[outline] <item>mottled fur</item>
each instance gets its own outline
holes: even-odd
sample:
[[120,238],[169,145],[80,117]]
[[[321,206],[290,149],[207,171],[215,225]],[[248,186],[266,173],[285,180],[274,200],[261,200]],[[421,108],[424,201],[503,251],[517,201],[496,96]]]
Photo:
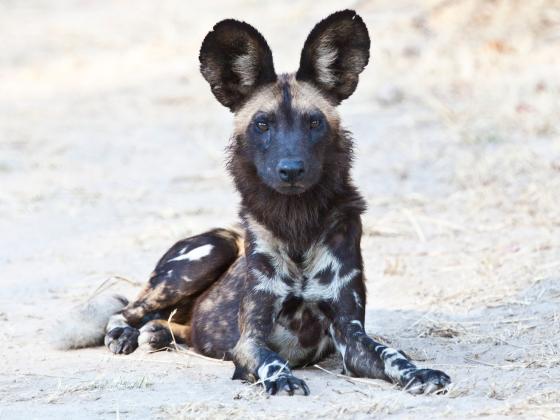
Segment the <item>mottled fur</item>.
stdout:
[[[248,24],[231,20],[219,22],[204,40],[200,53],[201,71],[219,102],[235,112],[234,134],[229,145],[228,169],[241,196],[241,230],[218,229],[180,241],[169,250],[158,263],[147,285],[137,298],[109,321],[105,343],[113,353],[131,353],[139,344],[153,348],[167,346],[171,338],[170,327],[175,338],[207,356],[234,360],[234,379],[260,381],[270,393],[310,393],[307,384],[292,373],[292,368],[317,362],[335,349],[341,354],[346,374],[389,380],[417,393],[441,390],[449,383],[449,377],[440,371],[418,368],[400,352],[373,341],[364,330],[366,294],[360,243],[362,231],[361,217],[366,205],[350,177],[353,152],[351,135],[342,128],[335,106],[352,94],[369,59],[369,38],[366,26],[355,12],[347,10],[330,15],[312,30],[304,46],[298,73],[276,76],[271,51],[261,34]],[[175,308],[174,324],[164,322]]]

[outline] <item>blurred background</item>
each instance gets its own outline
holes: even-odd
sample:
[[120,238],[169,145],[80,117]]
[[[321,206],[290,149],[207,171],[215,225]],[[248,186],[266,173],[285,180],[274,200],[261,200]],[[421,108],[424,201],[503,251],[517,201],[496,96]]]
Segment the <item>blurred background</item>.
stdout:
[[[516,0],[210,1],[29,1],[0,0],[0,323],[5,344],[48,371],[57,365],[42,365],[47,349],[37,355],[29,331],[44,340],[48,314],[83,300],[103,279],[117,274],[143,282],[161,254],[176,240],[210,227],[235,223],[238,199],[224,167],[224,152],[232,127],[232,116],[214,98],[198,70],[198,51],[203,38],[216,22],[226,17],[244,20],[258,28],[269,42],[278,72],[296,71],[302,44],[315,23],[337,9],[354,8],[366,20],[372,41],[371,60],[354,95],[340,106],[343,123],[355,134],[357,157],[353,176],[370,204],[364,222],[363,248],[369,282],[369,330],[387,335],[408,352],[431,363],[444,357],[454,376],[466,377],[455,394],[468,399],[443,402],[472,415],[487,415],[486,408],[473,411],[471,406],[494,407],[498,414],[513,414],[560,402],[558,391],[540,399],[529,393],[539,388],[543,370],[560,367],[558,307],[560,255],[560,2],[555,0]],[[2,391],[15,408],[14,390],[31,388],[30,400],[43,410],[39,389],[53,385],[46,380],[13,383]],[[3,361],[15,378],[23,367],[12,356]],[[516,385],[515,366],[529,367],[524,384]],[[519,321],[514,331],[510,322],[489,324],[480,320],[511,318]],[[87,375],[78,356],[67,356],[81,374]],[[470,363],[480,351],[487,365]],[[57,403],[75,395],[54,393]],[[230,367],[215,374],[226,381]],[[524,404],[503,405],[514,397]],[[510,363],[513,370],[493,368]]]

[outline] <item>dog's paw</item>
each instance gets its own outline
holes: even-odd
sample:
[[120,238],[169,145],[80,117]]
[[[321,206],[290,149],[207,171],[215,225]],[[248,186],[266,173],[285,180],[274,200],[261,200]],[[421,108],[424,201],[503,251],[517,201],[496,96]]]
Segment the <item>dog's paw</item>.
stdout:
[[284,394],[293,395],[298,393],[307,396],[310,392],[308,387],[304,381],[290,374],[279,374],[263,381],[266,392],[271,395],[279,395]]
[[149,322],[140,329],[140,334],[138,338],[138,344],[141,349],[150,350],[160,350],[170,346],[172,342],[173,338],[168,328],[158,323],[153,322]]
[[304,381],[294,376],[288,366],[288,363],[277,355],[271,353],[268,358],[264,361],[258,369],[257,372],[260,381],[264,386],[267,393],[271,395],[285,394],[292,395],[297,393],[305,395],[309,395],[310,392],[308,387]]
[[442,371],[430,369],[417,369],[412,374],[404,388],[408,392],[414,394],[424,394],[441,393],[445,392],[446,387],[451,383],[450,377]]
[[138,338],[140,333],[138,329],[127,326],[125,327],[116,327],[109,331],[105,336],[104,341],[105,345],[112,353],[119,354],[128,354],[133,352],[138,346]]

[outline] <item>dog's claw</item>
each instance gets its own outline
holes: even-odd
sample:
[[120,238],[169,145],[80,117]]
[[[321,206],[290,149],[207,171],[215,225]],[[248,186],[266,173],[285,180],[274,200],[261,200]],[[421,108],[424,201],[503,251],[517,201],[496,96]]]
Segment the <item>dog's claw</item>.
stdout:
[[442,371],[430,369],[418,369],[413,373],[412,377],[405,386],[403,389],[412,394],[421,394],[444,393],[447,387],[451,382],[450,377]]
[[265,380],[264,384],[266,392],[270,395],[276,395],[282,392],[284,392],[291,396],[295,394],[299,389],[306,397],[310,392],[308,387],[304,381],[292,375],[288,375],[284,374],[286,375],[281,375],[273,380]]

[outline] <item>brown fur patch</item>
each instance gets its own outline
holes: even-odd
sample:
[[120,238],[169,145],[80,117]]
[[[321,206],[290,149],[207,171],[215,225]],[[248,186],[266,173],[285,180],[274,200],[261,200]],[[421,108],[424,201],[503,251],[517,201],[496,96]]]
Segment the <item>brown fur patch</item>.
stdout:
[[295,111],[302,113],[319,110],[324,114],[329,124],[334,131],[338,130],[340,125],[340,118],[336,109],[326,97],[315,87],[310,83],[296,80],[295,74],[286,74],[280,76],[277,82],[260,88],[239,110],[235,115],[234,124],[234,135],[243,135],[251,122],[253,117],[257,112],[272,113],[279,109],[283,99],[283,92],[282,85],[288,83],[292,99],[292,106]]

